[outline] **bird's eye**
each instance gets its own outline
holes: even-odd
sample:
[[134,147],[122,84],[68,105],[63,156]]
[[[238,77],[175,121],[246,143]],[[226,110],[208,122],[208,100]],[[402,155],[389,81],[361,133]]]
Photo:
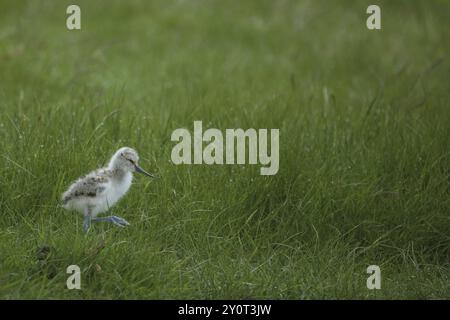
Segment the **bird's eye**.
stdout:
[[134,166],[134,161],[130,159],[126,159],[133,164]]

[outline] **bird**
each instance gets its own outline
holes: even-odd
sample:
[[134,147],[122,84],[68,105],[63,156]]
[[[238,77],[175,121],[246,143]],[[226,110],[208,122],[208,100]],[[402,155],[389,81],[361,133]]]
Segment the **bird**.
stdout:
[[62,195],[62,207],[67,210],[76,211],[84,215],[83,226],[84,231],[87,232],[90,228],[91,222],[109,222],[120,227],[125,227],[131,225],[126,220],[118,216],[96,217],[98,215],[107,211],[119,201],[127,192],[131,186],[134,172],[140,173],[154,179],[155,175],[149,173],[144,170],[138,165],[139,157],[137,152],[133,148],[127,147],[122,147],[114,153],[109,162],[108,166],[95,170],[80,178],[70,185],[68,189]]

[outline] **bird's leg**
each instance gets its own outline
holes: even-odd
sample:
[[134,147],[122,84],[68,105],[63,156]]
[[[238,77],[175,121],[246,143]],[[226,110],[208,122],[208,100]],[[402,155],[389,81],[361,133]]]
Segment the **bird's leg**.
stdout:
[[100,217],[92,218],[91,221],[99,222],[103,221],[112,223],[120,227],[124,227],[130,225],[126,220],[120,217],[116,216],[109,216],[107,217]]
[[91,222],[92,218],[91,217],[91,213],[89,208],[86,208],[85,213],[83,224],[83,228],[86,233],[87,233],[90,227]]

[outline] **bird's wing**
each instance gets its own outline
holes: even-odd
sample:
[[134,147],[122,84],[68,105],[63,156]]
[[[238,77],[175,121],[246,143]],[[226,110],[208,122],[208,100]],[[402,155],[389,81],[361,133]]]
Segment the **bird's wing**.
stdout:
[[72,184],[67,191],[63,194],[62,199],[64,205],[69,201],[76,198],[81,197],[96,197],[102,194],[106,190],[109,183],[110,177],[109,170],[101,169],[90,173],[84,177],[79,179]]

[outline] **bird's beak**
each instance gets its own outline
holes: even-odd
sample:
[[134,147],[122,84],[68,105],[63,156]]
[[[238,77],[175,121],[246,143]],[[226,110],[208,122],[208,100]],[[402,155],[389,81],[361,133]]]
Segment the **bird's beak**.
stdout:
[[146,176],[154,178],[155,177],[154,175],[147,172],[137,165],[135,165],[135,171],[142,174],[146,175]]

